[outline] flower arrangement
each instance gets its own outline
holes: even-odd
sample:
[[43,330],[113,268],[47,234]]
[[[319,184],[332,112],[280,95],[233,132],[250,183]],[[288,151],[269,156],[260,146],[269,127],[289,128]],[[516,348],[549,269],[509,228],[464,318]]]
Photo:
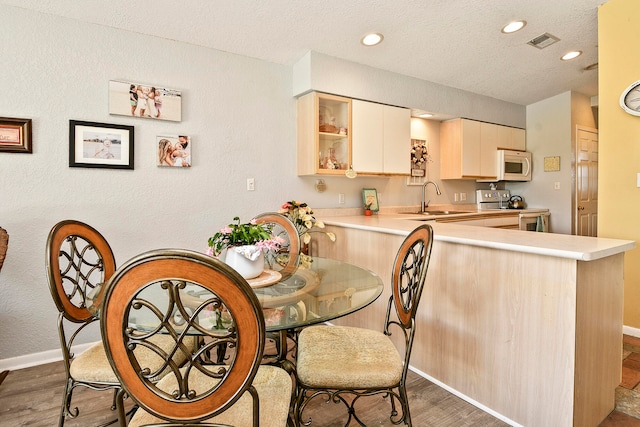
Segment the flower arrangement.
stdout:
[[[308,244],[311,239],[310,232],[321,232],[320,230],[311,230],[315,228],[322,229],[325,227],[324,223],[313,216],[313,211],[306,203],[293,200],[284,203],[279,211],[279,213],[289,218],[296,228],[300,237],[302,238],[303,243]],[[328,232],[323,232],[323,233],[327,235],[331,241],[335,241],[336,237],[334,233]]]
[[[303,243],[308,244],[311,239],[310,232],[322,232],[313,228],[322,229],[325,227],[323,222],[316,219],[313,215],[313,211],[306,203],[293,200],[284,203],[278,212],[289,218],[296,228]],[[300,253],[299,257],[301,265],[308,268],[312,262],[312,258],[308,254]],[[336,237],[334,233],[321,231],[328,236],[331,241],[335,241]]]
[[411,150],[411,162],[415,165],[420,166],[424,163],[429,163],[433,161],[427,150],[427,146],[426,141],[422,140],[414,140]]
[[252,245],[263,251],[270,250],[275,250],[279,247],[281,239],[273,237],[271,227],[267,224],[257,224],[254,219],[248,223],[240,223],[240,219],[236,216],[233,220],[234,222],[222,228],[208,239],[208,245],[207,254],[211,256],[219,256],[222,251],[229,247],[235,247]]

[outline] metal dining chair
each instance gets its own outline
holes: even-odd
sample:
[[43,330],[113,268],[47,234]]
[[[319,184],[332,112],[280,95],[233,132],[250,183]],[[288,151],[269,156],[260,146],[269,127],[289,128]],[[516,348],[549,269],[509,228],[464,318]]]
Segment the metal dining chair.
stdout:
[[[303,413],[310,401],[317,397],[324,402],[344,403],[349,415],[345,427],[354,419],[361,425],[365,425],[357,415],[355,405],[362,397],[381,395],[390,399],[391,409],[390,421],[394,424],[412,425],[406,389],[406,381],[415,331],[414,320],[424,285],[432,247],[433,233],[431,226],[424,224],[412,231],[403,242],[397,253],[392,272],[392,294],[389,299],[383,332],[362,328],[338,326],[313,326],[303,329],[299,334],[296,372],[297,376],[297,387],[294,414],[296,425],[310,425],[312,420],[303,420]],[[404,352],[402,357],[390,337],[393,331],[402,332]],[[400,405],[401,413],[397,411],[396,400]]]
[[[75,418],[79,415],[79,407],[71,408],[72,395],[76,387],[80,386],[99,391],[111,390],[115,393],[111,410],[117,410],[118,420],[122,426],[125,422],[124,408],[117,405],[123,400],[117,396],[122,390],[120,383],[107,358],[102,342],[95,343],[78,355],[74,354],[73,346],[84,333],[88,332],[89,326],[98,320],[96,314],[100,308],[91,305],[101,303],[98,297],[101,286],[114,274],[116,264],[113,252],[105,238],[91,226],[75,220],[66,220],[58,223],[52,228],[47,239],[46,252],[46,266],[50,292],[59,312],[57,325],[66,377],[63,399],[58,425],[63,427],[66,417]],[[163,336],[155,341],[158,346],[165,347],[169,344]],[[178,353],[175,357],[176,363],[182,363],[184,359]],[[191,342],[196,343],[192,337]]]
[[66,417],[75,418],[79,413],[78,407],[71,409],[72,394],[76,387],[81,386],[96,390],[114,390],[113,410],[117,409],[115,394],[121,390],[119,382],[110,366],[101,343],[96,343],[79,355],[75,355],[72,348],[79,334],[98,319],[87,309],[89,294],[97,292],[101,284],[109,278],[115,270],[115,261],[113,253],[109,245],[102,235],[92,227],[79,221],[68,220],[57,223],[51,230],[47,239],[46,254],[46,264],[50,291],[59,313],[57,324],[66,376],[62,405],[58,425],[63,427]]
[[[101,316],[101,325],[107,354],[114,370],[126,392],[140,407],[131,419],[129,426],[169,424],[173,426],[192,425],[284,427],[287,423],[291,399],[292,379],[283,369],[260,364],[264,347],[265,327],[261,305],[249,284],[233,269],[213,257],[187,250],[167,249],[147,252],[135,257],[120,267],[107,284]],[[225,342],[232,351],[222,363],[215,363],[206,358],[206,352],[216,347]],[[142,347],[165,362],[161,368],[152,368],[135,353]],[[173,347],[169,352],[158,348],[149,340],[160,333],[173,339]],[[188,362],[182,367],[170,362],[170,355],[176,352],[188,353]],[[184,344],[184,339],[192,335],[202,337],[203,346],[196,348]],[[193,295],[200,297],[200,304],[195,306]]]
[[258,224],[270,224],[273,235],[282,239],[283,243],[278,251],[266,254],[265,261],[270,269],[278,271],[282,276],[282,280],[286,280],[297,270],[301,245],[299,234],[293,223],[288,218],[281,214],[273,212],[268,212],[257,215],[254,219]]
[[[282,276],[281,281],[287,280],[297,271],[300,259],[300,251],[301,247],[300,236],[294,224],[288,217],[276,212],[268,212],[257,215],[254,219],[260,224],[269,224],[272,230],[272,234],[281,238],[284,242],[279,250],[265,255],[265,262],[270,269],[276,269]],[[298,330],[284,330],[279,332],[268,333],[267,338],[275,344],[275,353],[267,353],[263,356],[265,361],[279,364],[290,372],[294,369],[286,360],[289,352],[295,353]],[[288,316],[306,317],[306,306],[301,302],[295,305],[278,308]],[[293,340],[293,346],[288,346],[285,340]]]
[[[4,228],[0,227],[0,271],[2,268],[6,254],[8,246],[9,236],[7,232]],[[0,372],[0,385],[9,373],[8,369],[4,371]]]

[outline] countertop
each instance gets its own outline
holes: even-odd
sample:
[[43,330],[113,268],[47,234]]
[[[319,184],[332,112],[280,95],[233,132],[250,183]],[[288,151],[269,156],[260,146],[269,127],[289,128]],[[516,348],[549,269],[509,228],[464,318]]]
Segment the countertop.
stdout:
[[[544,233],[474,226],[453,222],[444,223],[435,221],[436,217],[418,214],[412,215],[405,213],[381,213],[372,216],[356,215],[335,216],[331,215],[319,216],[326,225],[330,225],[392,234],[405,235],[427,220],[434,230],[434,240],[469,245],[572,259],[584,261],[591,261],[624,252],[635,248],[635,241],[605,238],[588,237],[549,233]],[[473,216],[478,216],[496,212],[489,215],[504,215],[513,211],[476,211]],[[529,209],[524,212],[546,211]],[[459,215],[461,219],[471,214]],[[453,218],[453,215],[446,215],[446,218]]]

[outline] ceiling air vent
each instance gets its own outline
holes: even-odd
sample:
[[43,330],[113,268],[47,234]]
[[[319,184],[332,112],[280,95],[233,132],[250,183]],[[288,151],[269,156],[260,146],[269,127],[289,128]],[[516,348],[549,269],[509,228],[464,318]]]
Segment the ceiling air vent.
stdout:
[[531,40],[526,44],[528,44],[539,49],[545,48],[559,41],[560,39],[548,33],[545,33]]

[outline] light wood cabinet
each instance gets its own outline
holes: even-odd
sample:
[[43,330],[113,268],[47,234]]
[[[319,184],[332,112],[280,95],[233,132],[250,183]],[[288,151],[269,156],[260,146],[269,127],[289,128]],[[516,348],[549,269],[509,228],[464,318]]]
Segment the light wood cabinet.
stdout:
[[297,131],[298,143],[298,175],[344,175],[352,160],[351,143],[351,99],[343,97],[312,92],[299,98],[297,103],[298,125]]
[[481,171],[481,122],[464,119],[455,119],[442,122],[440,130],[441,158],[441,179],[475,179],[486,178]]
[[402,108],[359,100],[352,100],[353,133],[352,131],[353,169],[360,174],[380,174],[409,175],[410,171],[409,153],[411,141],[410,130],[411,123],[410,110],[406,108]]
[[441,157],[441,179],[477,179],[486,180],[497,179],[497,149],[525,150],[525,131],[521,129],[460,118],[443,122],[440,129]]
[[501,149],[522,151],[526,151],[526,133],[524,129],[498,125],[494,125],[497,129],[497,148]]
[[312,92],[298,99],[298,175],[344,175],[349,166],[353,165],[354,171],[366,175],[410,175],[409,155],[411,142],[410,130],[411,122],[410,109],[397,107],[316,92]]

